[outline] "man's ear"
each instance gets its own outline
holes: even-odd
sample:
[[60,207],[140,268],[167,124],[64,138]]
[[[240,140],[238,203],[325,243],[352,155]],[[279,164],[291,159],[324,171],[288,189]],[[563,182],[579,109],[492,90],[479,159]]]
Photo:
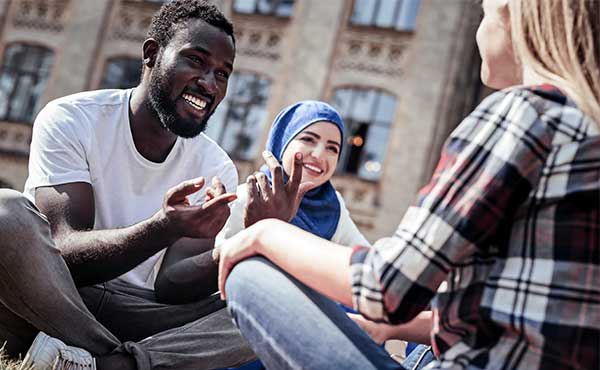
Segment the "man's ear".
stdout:
[[144,41],[143,46],[143,65],[149,68],[155,67],[154,66],[159,53],[159,45],[157,41],[153,38],[149,38]]

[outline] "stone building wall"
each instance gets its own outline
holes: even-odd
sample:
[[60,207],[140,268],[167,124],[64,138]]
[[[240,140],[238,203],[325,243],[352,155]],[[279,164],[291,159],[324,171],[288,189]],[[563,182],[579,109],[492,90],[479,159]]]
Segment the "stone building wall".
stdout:
[[[335,177],[334,183],[344,196],[354,218],[370,240],[392,233],[404,212],[432,171],[443,139],[480,97],[479,70],[474,35],[480,12],[476,3],[469,0],[421,0],[415,31],[408,32],[353,25],[349,22],[353,4],[352,0],[296,0],[291,18],[242,14],[232,11],[233,0],[214,0],[216,4],[232,19],[236,30],[237,43],[236,70],[256,73],[269,79],[271,86],[264,128],[254,139],[264,146],[269,124],[283,106],[302,99],[331,100],[335,89],[346,87],[374,88],[396,97],[396,108],[389,136],[382,178],[374,182],[347,175]],[[159,7],[156,3],[139,0],[0,0],[0,65],[4,48],[12,42],[24,42],[47,47],[55,51],[55,61],[40,106],[54,98],[79,91],[99,88],[107,62],[112,58],[127,56],[141,59],[141,46],[152,15]],[[31,123],[0,122],[0,179],[20,189],[26,177],[26,161],[31,132]],[[238,163],[240,178],[244,178],[261,164],[261,158]]]

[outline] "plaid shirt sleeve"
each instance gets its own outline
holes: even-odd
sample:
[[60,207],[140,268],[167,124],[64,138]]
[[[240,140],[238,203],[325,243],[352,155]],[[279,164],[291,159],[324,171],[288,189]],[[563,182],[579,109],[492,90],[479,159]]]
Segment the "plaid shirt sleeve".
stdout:
[[353,301],[355,309],[370,319],[395,323],[406,322],[427,307],[438,288],[450,271],[471,259],[478,250],[485,251],[503,221],[510,218],[526,198],[539,179],[542,167],[551,147],[551,133],[528,97],[529,92],[523,89],[496,92],[481,103],[459,126],[445,143],[439,164],[429,184],[422,189],[415,205],[410,207],[393,236],[379,241],[371,248],[355,247],[351,259]]

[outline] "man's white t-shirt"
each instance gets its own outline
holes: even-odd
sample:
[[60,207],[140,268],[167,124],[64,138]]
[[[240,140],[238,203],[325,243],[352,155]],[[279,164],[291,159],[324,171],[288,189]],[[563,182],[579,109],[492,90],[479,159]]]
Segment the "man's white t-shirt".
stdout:
[[[191,204],[201,203],[211,178],[218,175],[228,191],[234,191],[239,180],[235,166],[224,150],[203,133],[192,139],[178,138],[165,161],[161,163],[150,162],[138,152],[134,144],[129,121],[129,101],[132,90],[100,90],[75,94],[52,101],[38,114],[34,124],[29,163],[29,174],[24,191],[25,196],[34,202],[35,188],[77,182],[91,183],[94,192],[95,210],[94,229],[112,229],[126,227],[147,219],[157,212],[161,206],[163,198],[167,190],[183,181],[202,176],[206,179],[207,184],[197,193],[188,197]],[[163,250],[120,277],[137,286],[153,289],[155,274],[154,266],[164,252]]]

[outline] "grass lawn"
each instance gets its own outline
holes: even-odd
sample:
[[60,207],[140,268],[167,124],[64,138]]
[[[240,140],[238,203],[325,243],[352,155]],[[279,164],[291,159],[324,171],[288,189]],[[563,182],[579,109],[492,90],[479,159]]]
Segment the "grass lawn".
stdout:
[[16,361],[8,359],[6,354],[4,352],[3,348],[4,347],[0,348],[0,370],[17,370],[20,364],[20,361]]

